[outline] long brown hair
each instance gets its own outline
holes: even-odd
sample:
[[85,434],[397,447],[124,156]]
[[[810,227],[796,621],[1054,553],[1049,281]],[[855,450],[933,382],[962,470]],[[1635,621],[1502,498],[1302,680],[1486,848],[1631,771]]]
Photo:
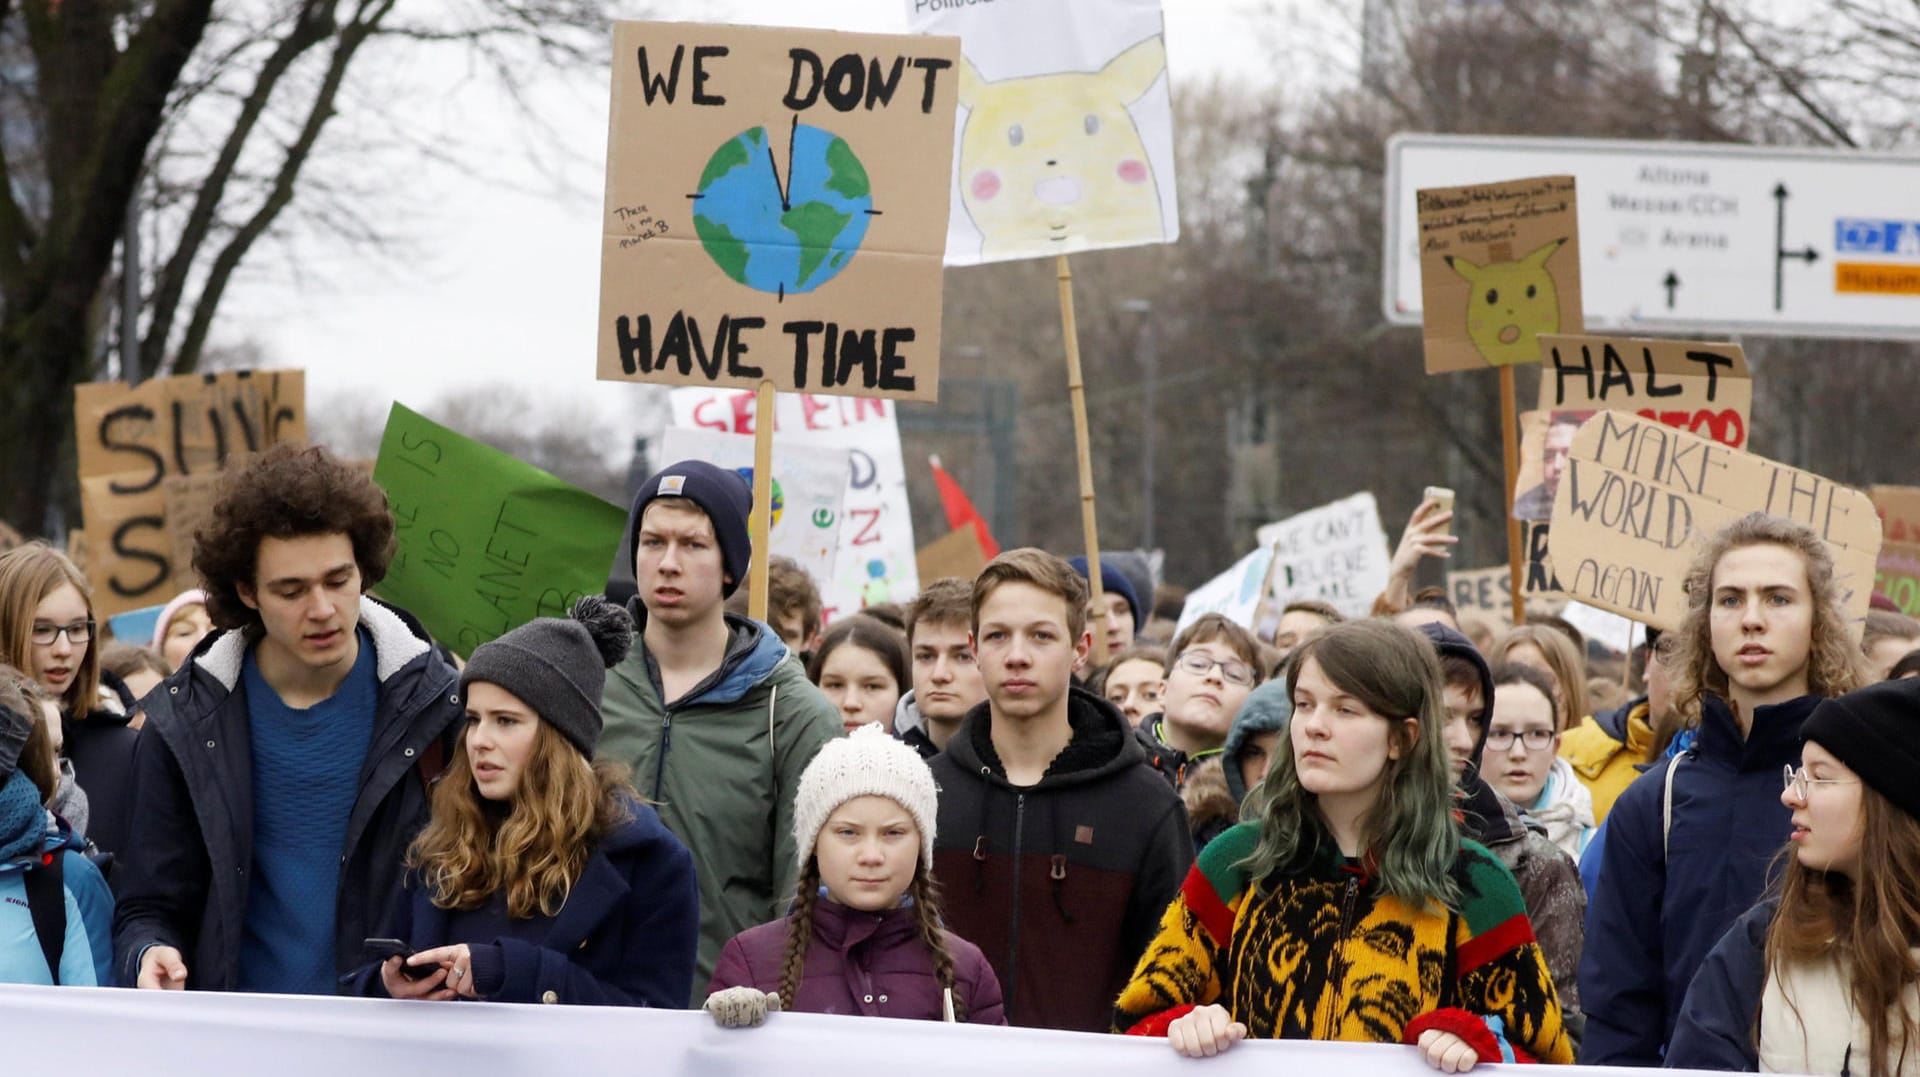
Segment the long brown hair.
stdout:
[[[954,963],[941,926],[941,903],[939,887],[923,864],[918,866],[907,891],[912,900],[918,933],[932,960],[936,980],[943,989],[952,993],[956,1021],[966,1021],[966,1004],[956,985]],[[810,856],[800,876],[795,900],[788,917],[788,933],[778,990],[783,1010],[791,1010],[795,1003],[813,931],[813,914],[818,900],[821,881],[817,859]]]
[[42,700],[47,698],[38,684],[10,665],[0,663],[0,707],[17,714],[31,723],[26,741],[17,762],[17,767],[37,787],[43,806],[51,802],[57,790],[59,776],[53,744],[40,709]]
[[1760,513],[1751,513],[1722,527],[1712,535],[1691,563],[1685,581],[1687,612],[1680,627],[1671,634],[1676,644],[1668,671],[1671,684],[1671,708],[1688,723],[1698,722],[1705,694],[1729,698],[1729,681],[1714,655],[1711,637],[1711,604],[1714,574],[1722,558],[1732,550],[1761,545],[1774,545],[1798,554],[1805,568],[1813,611],[1807,685],[1812,694],[1827,697],[1838,696],[1871,681],[1865,658],[1850,636],[1831,553],[1818,535],[1805,525]]
[[1490,664],[1500,665],[1517,646],[1529,645],[1538,650],[1551,670],[1554,690],[1550,695],[1561,717],[1560,727],[1563,731],[1580,722],[1592,712],[1588,694],[1585,655],[1565,633],[1546,625],[1524,624],[1511,628],[1492,645],[1486,656]]
[[[37,540],[0,555],[0,659],[26,673],[34,669],[31,633],[37,605],[63,585],[72,585],[86,602],[89,621],[96,617],[91,586],[83,573],[67,556]],[[99,707],[101,625],[96,625],[67,692],[57,700],[63,713],[79,721]]]
[[[1777,975],[1787,962],[1838,959],[1848,969],[1854,1010],[1869,1027],[1869,1073],[1872,1077],[1904,1071],[1910,1052],[1920,1051],[1920,1031],[1904,1004],[1903,993],[1920,980],[1920,970],[1909,949],[1920,944],[1920,895],[1912,885],[1920,875],[1920,820],[1897,807],[1870,786],[1863,785],[1858,881],[1840,873],[1805,867],[1788,851],[1779,905],[1766,936],[1766,957],[1769,976]],[[1899,1045],[1898,1057],[1888,1057],[1895,1043]]]
[[483,799],[477,790],[466,749],[467,730],[461,730],[449,771],[433,790],[430,821],[408,849],[406,864],[419,872],[435,906],[449,911],[481,908],[496,892],[505,890],[509,917],[554,916],[564,904],[598,840],[631,817],[630,805],[635,799],[624,767],[604,762],[591,763],[547,722],[539,721],[531,754],[510,801],[503,805]]

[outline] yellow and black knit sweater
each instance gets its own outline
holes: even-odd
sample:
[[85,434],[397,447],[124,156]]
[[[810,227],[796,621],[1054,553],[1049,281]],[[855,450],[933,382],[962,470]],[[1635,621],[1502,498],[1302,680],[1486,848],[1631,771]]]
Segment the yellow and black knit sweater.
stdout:
[[1298,871],[1276,875],[1255,888],[1239,865],[1254,849],[1259,824],[1242,822],[1203,849],[1116,1005],[1116,1029],[1156,1028],[1170,1011],[1218,1002],[1255,1037],[1399,1043],[1413,1018],[1450,1006],[1500,1021],[1511,1044],[1541,1062],[1571,1064],[1573,1055],[1546,963],[1536,943],[1519,890],[1505,867],[1479,844],[1465,840],[1449,872],[1460,889],[1462,910],[1450,911],[1437,902],[1420,910],[1372,885],[1358,872],[1331,854]]

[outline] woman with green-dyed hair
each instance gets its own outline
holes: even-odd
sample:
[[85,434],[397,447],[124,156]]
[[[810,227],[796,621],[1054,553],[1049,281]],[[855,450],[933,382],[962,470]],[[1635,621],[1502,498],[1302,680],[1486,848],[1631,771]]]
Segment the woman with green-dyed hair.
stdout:
[[1552,982],[1513,877],[1487,849],[1463,838],[1452,810],[1451,773],[1442,734],[1446,721],[1441,668],[1431,643],[1409,629],[1377,620],[1339,624],[1301,647],[1287,677],[1294,708],[1285,750],[1248,798],[1245,819],[1205,847],[1117,1003],[1115,1026],[1135,1034],[1164,1035],[1183,1056],[1214,1055],[1247,1036],[1414,1044],[1435,1068],[1458,1073],[1481,1061],[1573,1062]]

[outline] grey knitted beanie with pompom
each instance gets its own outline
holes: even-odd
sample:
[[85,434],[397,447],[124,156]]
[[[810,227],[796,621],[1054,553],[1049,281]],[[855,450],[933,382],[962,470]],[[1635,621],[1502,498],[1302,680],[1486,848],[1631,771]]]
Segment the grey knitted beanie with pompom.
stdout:
[[462,674],[459,687],[464,697],[470,684],[479,681],[494,684],[522,700],[591,760],[603,727],[600,703],[607,670],[624,658],[632,645],[633,622],[626,610],[597,596],[584,596],[575,603],[568,618],[541,618],[527,623],[475,649]]

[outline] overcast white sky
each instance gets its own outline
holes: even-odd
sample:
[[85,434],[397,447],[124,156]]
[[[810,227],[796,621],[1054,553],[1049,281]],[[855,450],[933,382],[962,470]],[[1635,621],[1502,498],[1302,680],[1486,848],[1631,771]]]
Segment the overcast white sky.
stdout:
[[[571,156],[555,168],[574,191],[560,194],[509,148],[521,144],[514,115],[460,81],[461,65],[449,63],[443,85],[431,67],[415,76],[446,120],[446,137],[455,150],[492,162],[527,189],[514,190],[495,179],[441,169],[394,177],[427,212],[406,207],[384,212],[405,213],[410,246],[386,264],[316,241],[301,244],[306,276],[296,289],[268,267],[232,289],[224,306],[227,340],[245,336],[260,342],[271,365],[305,367],[313,405],[348,399],[383,412],[393,398],[423,408],[453,385],[500,384],[552,401],[588,401],[610,415],[642,407],[647,389],[593,380],[607,94],[604,69],[569,86],[541,86],[555,136]],[[1277,33],[1259,0],[1164,0],[1173,92],[1184,82],[1221,71],[1264,82],[1277,66],[1260,45]],[[712,5],[660,0],[654,6],[682,19],[905,33],[902,0],[726,0]]]

